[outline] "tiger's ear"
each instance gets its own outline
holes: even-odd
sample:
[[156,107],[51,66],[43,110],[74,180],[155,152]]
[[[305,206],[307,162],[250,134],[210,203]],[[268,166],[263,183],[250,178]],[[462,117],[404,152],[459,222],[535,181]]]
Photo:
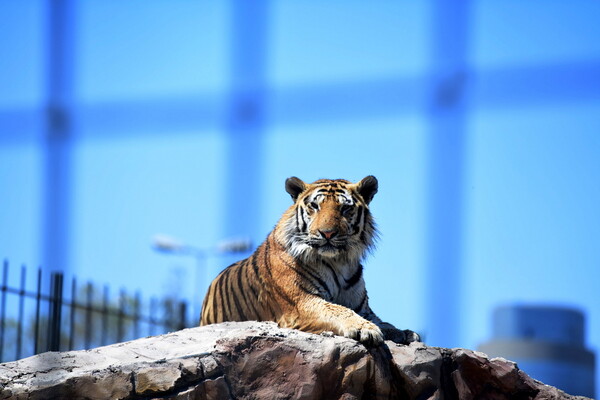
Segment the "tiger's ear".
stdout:
[[378,190],[378,183],[377,179],[373,176],[369,175],[357,183],[357,189],[358,193],[362,196],[366,203],[369,204]]
[[286,178],[285,186],[286,190],[291,196],[294,201],[295,202],[298,196],[305,190],[306,186],[306,184],[300,179],[296,177],[291,177],[287,179]]

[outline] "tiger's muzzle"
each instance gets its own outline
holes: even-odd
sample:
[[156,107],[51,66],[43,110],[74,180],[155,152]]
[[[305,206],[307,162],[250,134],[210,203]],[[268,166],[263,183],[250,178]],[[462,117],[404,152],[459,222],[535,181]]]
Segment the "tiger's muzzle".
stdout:
[[348,239],[346,235],[341,235],[337,232],[334,234],[330,233],[326,235],[322,232],[320,232],[319,236],[315,235],[309,237],[307,244],[317,251],[319,255],[329,257],[333,257],[337,255],[342,252],[346,251],[348,242]]

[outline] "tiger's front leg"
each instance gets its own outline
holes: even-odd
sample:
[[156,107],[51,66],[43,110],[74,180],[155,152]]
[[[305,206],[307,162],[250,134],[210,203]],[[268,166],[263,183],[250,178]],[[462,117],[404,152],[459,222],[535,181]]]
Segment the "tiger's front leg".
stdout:
[[340,305],[329,302],[319,297],[313,296],[297,304],[296,313],[284,314],[278,322],[280,326],[297,329],[313,333],[321,333],[326,331],[330,331],[337,335],[342,336],[356,340],[368,346],[376,346],[384,342],[384,335],[380,328],[374,323],[362,317],[350,309]]
[[408,330],[400,330],[390,323],[384,322],[372,311],[367,304],[359,313],[362,316],[377,325],[381,330],[384,336],[385,340],[390,340],[396,343],[407,345],[412,342],[417,342],[421,341],[420,335],[414,331]]

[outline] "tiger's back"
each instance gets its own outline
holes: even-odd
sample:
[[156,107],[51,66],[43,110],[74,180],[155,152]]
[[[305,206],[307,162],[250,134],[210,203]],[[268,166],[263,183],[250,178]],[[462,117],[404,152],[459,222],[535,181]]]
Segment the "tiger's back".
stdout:
[[263,278],[269,270],[266,266],[267,257],[264,243],[248,258],[231,265],[221,272],[215,279],[210,286],[202,306],[201,325],[217,323],[228,321],[244,321],[248,320],[267,321],[276,321],[281,312],[269,294],[268,288],[272,280],[267,281]]
[[370,309],[363,278],[361,261],[372,246],[376,231],[368,206],[378,188],[376,179],[370,176],[354,184],[345,180],[319,180],[309,185],[294,177],[286,180],[286,189],[295,203],[286,211],[273,231],[251,256],[230,266],[220,273],[211,284],[203,303],[201,325],[230,321],[275,321],[281,326],[316,333],[327,331],[355,339],[367,344],[379,344],[386,338],[405,343],[419,339],[415,332],[399,330],[380,320]]

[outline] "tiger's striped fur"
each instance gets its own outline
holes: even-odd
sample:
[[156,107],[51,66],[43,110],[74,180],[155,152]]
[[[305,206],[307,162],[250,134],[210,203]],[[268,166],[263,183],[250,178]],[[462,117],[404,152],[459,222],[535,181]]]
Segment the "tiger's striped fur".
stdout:
[[400,330],[380,320],[369,307],[361,261],[372,246],[376,233],[376,228],[368,206],[379,187],[375,177],[369,176],[354,184],[346,180],[321,180],[308,184],[295,177],[286,180],[286,189],[295,202],[284,214],[272,232],[251,256],[228,267],[217,276],[208,289],[203,305],[200,324],[205,325],[219,322],[252,320],[277,322],[281,326],[316,333],[328,331],[357,340],[366,344],[380,344],[385,338],[401,343],[419,340],[418,334],[408,330]]

